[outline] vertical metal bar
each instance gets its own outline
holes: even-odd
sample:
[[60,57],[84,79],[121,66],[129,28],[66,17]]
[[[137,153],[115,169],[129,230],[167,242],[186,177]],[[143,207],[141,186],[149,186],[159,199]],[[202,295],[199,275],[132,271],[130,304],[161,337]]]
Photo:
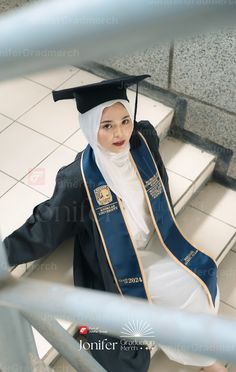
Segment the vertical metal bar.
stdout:
[[32,356],[37,357],[35,343],[33,336],[29,329],[29,324],[27,325],[25,319],[20,315],[18,311],[12,308],[1,306],[0,309],[0,330],[1,328],[0,337],[0,369],[4,372],[32,372]]
[[10,278],[9,267],[6,253],[4,245],[1,238],[1,233],[0,235],[0,282],[3,281],[4,281]]
[[[3,305],[0,308],[0,330],[1,328],[0,337],[0,369],[3,371],[32,372],[32,355],[35,359],[38,355],[37,350],[31,326],[19,312],[19,311],[13,308],[8,308]],[[0,238],[0,290],[9,286],[11,286],[11,278],[6,254],[4,246]]]

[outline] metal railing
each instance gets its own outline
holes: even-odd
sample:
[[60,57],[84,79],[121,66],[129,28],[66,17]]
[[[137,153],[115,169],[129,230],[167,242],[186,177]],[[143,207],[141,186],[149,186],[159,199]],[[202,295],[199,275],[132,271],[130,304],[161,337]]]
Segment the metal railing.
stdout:
[[169,41],[183,36],[188,37],[206,31],[216,30],[220,27],[235,26],[236,0],[121,0],[117,1],[103,0],[80,1],[76,0],[43,0],[23,7],[0,16],[0,80],[12,78],[23,74],[27,74],[49,68],[86,61],[100,57],[109,57],[120,53],[124,54],[165,41]]
[[[43,372],[49,369],[45,366],[41,366],[31,327],[35,327],[69,362],[74,368],[81,371],[105,371],[84,349],[78,351],[78,342],[59,325],[55,318],[65,319],[80,324],[106,329],[109,334],[120,337],[122,327],[130,320],[143,321],[145,316],[154,333],[153,340],[157,343],[175,346],[193,352],[211,356],[236,363],[236,322],[219,317],[200,314],[192,314],[148,304],[146,301],[133,298],[126,298],[113,294],[28,279],[14,279],[10,274],[4,247],[0,241],[0,368],[4,371],[33,372],[38,364]],[[7,79],[49,68],[109,55],[134,51],[139,47],[148,46],[161,41],[192,34],[235,23],[235,1],[219,1],[211,3],[202,1],[134,1],[120,0],[115,3],[107,0],[81,2],[77,0],[52,0],[37,3],[0,16],[0,80]],[[138,341],[147,341],[145,336],[139,336]],[[130,337],[136,342],[137,337]]]
[[[82,371],[103,371],[104,369],[83,349],[78,350],[78,343],[63,328],[54,318],[62,319],[76,323],[107,330],[108,334],[123,338],[121,331],[127,322],[136,320],[140,324],[148,319],[148,323],[153,332],[152,340],[157,344],[166,344],[199,354],[211,356],[225,361],[236,362],[236,321],[213,315],[196,314],[148,304],[145,300],[123,297],[119,295],[98,291],[30,279],[15,279],[8,273],[8,265],[3,245],[1,242],[0,251],[0,276],[1,280],[0,301],[0,325],[1,329],[0,340],[0,361],[2,371],[10,371],[9,366],[19,366],[13,371],[32,372],[32,357],[37,361],[37,353],[35,343],[29,325],[26,320],[44,336],[75,369]],[[148,342],[145,335],[137,337],[131,335],[129,339],[140,342]]]

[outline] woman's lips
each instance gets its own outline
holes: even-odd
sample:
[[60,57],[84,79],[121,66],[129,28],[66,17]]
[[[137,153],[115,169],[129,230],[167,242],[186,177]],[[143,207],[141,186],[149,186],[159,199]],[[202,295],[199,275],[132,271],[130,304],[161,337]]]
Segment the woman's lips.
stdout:
[[122,146],[125,142],[125,140],[119,142],[113,143],[113,145],[118,146]]

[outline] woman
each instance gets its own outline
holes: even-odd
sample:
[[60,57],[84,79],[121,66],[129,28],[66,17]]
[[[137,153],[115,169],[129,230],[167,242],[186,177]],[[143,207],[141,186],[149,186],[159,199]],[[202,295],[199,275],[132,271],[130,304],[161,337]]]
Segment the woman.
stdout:
[[[151,302],[196,311],[216,313],[219,305],[219,297],[214,281],[200,276],[191,264],[197,261],[198,255],[210,269],[215,270],[215,264],[209,257],[186,241],[178,230],[173,230],[174,212],[169,191],[167,175],[158,150],[159,141],[154,128],[147,122],[136,123],[137,95],[136,100],[134,120],[126,94],[126,87],[148,76],[143,75],[138,77],[130,77],[54,92],[54,100],[75,98],[80,115],[80,126],[89,144],[83,152],[78,154],[74,162],[63,168],[58,173],[53,197],[35,207],[32,215],[24,225],[4,240],[10,265],[31,261],[45,255],[55,248],[66,238],[75,236],[74,269],[74,281],[76,285],[144,298]],[[150,352],[138,346],[135,350],[91,350],[94,357],[109,371],[147,371],[150,361]],[[226,371],[214,359],[183,352],[177,349],[160,345],[169,358],[188,365],[203,366],[206,371]],[[182,260],[172,244],[174,233],[178,239],[182,238],[187,254]],[[86,338],[91,342],[106,339],[113,342],[118,338],[89,333]]]

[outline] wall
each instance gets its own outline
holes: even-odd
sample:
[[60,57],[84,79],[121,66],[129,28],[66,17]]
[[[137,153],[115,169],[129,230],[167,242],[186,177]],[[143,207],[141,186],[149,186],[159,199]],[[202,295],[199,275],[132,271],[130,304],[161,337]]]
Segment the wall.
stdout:
[[92,62],[79,65],[89,71],[102,74],[106,78],[111,78],[117,76],[121,73],[132,74],[142,74],[147,73],[153,76],[147,80],[152,84],[142,84],[140,91],[174,107],[176,112],[169,134],[183,139],[216,154],[218,159],[215,174],[219,181],[232,187],[236,188],[236,74],[236,28],[231,27],[220,31],[197,35],[188,39],[153,46],[129,55],[100,59],[96,63]]

